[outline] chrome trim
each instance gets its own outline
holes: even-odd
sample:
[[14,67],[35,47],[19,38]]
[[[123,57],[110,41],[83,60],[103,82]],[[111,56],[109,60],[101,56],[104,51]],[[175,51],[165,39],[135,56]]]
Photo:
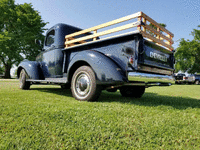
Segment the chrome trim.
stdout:
[[129,71],[128,76],[129,83],[126,83],[126,85],[131,85],[129,86],[133,85],[144,86],[148,87],[153,86],[169,86],[173,84],[174,82],[173,78],[171,77],[173,76],[163,75],[151,74],[135,72],[130,72]]
[[61,78],[45,78],[45,80],[41,80],[29,79],[25,80],[33,83],[37,82],[41,82],[44,83],[42,82],[48,83],[46,82],[51,83],[67,83],[67,78],[65,77]]
[[128,83],[123,84],[123,86],[145,86],[146,88],[154,86],[171,86],[172,84],[173,83],[161,82],[163,83],[159,82],[145,82],[141,83],[137,82],[131,82],[131,81]]
[[174,70],[172,69],[168,69],[167,71],[165,67],[165,69],[162,67],[160,67],[158,68],[153,65],[149,66],[145,64],[139,64],[138,67],[138,71],[144,72],[148,71],[146,72],[151,72],[153,74],[159,74],[168,75],[172,75]]

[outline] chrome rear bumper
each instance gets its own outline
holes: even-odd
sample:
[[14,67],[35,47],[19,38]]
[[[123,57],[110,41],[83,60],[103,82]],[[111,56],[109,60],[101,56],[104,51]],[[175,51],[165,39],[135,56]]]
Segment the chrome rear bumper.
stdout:
[[149,87],[154,86],[168,86],[173,85],[171,84],[175,82],[174,81],[172,77],[172,76],[156,75],[154,74],[140,73],[135,72],[131,72],[128,74],[128,78],[129,82],[124,84],[126,85],[124,86],[134,86],[132,85],[141,86]]

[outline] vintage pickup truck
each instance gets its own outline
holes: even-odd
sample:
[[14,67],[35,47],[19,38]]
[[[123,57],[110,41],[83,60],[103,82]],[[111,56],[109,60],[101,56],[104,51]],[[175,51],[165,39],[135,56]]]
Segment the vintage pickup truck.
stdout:
[[36,61],[31,61],[25,60],[20,63],[18,67],[17,74],[20,81],[20,89],[29,89],[31,84],[57,84],[64,88],[71,88],[71,91],[74,98],[78,100],[90,101],[97,100],[100,95],[102,90],[106,90],[110,92],[115,92],[119,89],[122,96],[134,97],[139,98],[144,94],[145,88],[153,86],[167,86],[172,85],[168,81],[173,73],[174,71],[174,53],[172,45],[173,43],[173,34],[142,12],[140,12],[121,18],[84,30],[65,24],[57,24],[47,31],[43,48],[40,54],[36,57]]

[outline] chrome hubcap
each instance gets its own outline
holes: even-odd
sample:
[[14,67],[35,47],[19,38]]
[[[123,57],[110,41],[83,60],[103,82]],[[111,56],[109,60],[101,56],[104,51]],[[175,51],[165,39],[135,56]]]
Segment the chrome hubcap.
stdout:
[[83,97],[87,95],[90,91],[91,86],[90,79],[87,75],[82,73],[81,75],[80,73],[76,79],[75,85],[77,94]]

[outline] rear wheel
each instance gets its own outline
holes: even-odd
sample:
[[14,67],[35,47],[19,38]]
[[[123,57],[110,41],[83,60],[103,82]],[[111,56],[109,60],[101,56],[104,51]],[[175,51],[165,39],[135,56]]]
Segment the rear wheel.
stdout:
[[75,72],[72,78],[71,87],[72,94],[75,99],[83,101],[92,101],[97,100],[101,93],[101,88],[96,84],[96,80],[94,72],[89,66],[80,66]]
[[20,73],[19,79],[20,83],[20,89],[24,89],[25,90],[30,89],[30,82],[26,81],[26,80],[28,76],[24,69],[22,69]]
[[130,86],[132,87],[128,86],[124,86],[126,87],[121,87],[120,90],[121,95],[125,97],[130,97],[139,98],[143,96],[141,95],[143,95],[145,91],[145,87],[143,86],[136,86],[134,87]]

